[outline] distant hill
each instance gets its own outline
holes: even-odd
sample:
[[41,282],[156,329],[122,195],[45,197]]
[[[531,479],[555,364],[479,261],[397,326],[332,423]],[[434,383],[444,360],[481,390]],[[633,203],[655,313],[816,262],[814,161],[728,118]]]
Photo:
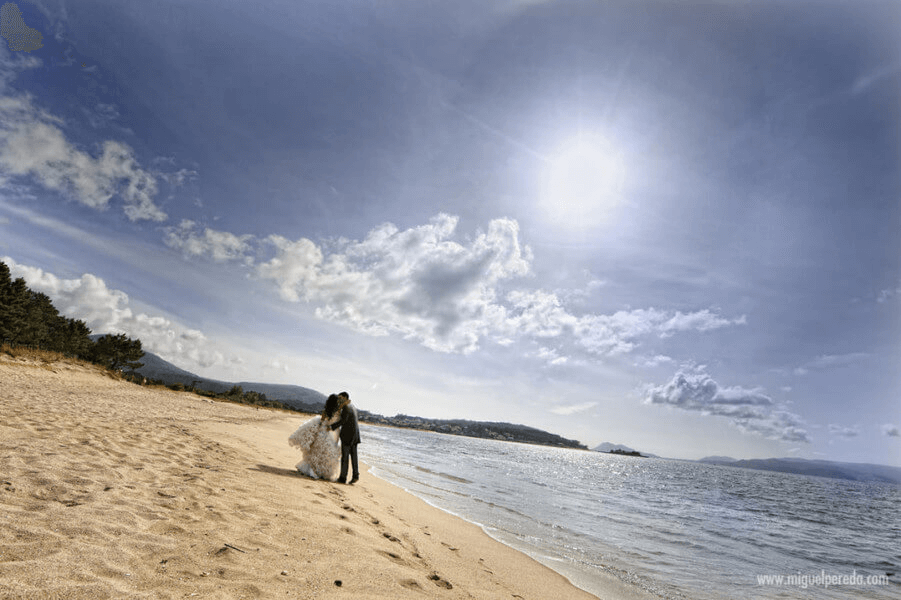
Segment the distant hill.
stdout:
[[617,450],[625,452],[635,452],[636,450],[622,444],[614,444],[609,442],[605,442],[592,449],[593,451],[602,452],[610,452],[614,450]]
[[821,460],[812,460],[797,458],[781,458],[759,459],[720,461],[709,459],[725,458],[729,457],[708,457],[699,461],[731,467],[746,468],[849,480],[869,482],[880,482],[896,484],[901,484],[901,468],[883,465],[860,463],[849,463]]
[[194,374],[182,369],[152,353],[144,350],[144,356],[139,360],[144,365],[136,371],[144,376],[149,378],[162,380],[166,383],[184,383],[186,378],[200,379],[200,377]]
[[247,382],[229,382],[206,378],[182,369],[147,350],[140,361],[143,365],[136,372],[150,379],[162,380],[166,385],[177,383],[217,393],[224,393],[237,385],[245,391],[254,391],[265,395],[270,400],[276,400],[294,409],[314,414],[321,411],[326,399],[326,395],[311,389],[294,385]]
[[587,450],[587,447],[576,440],[567,439],[555,434],[527,426],[502,422],[486,422],[463,420],[451,420],[429,419],[399,414],[393,417],[386,417],[360,410],[360,419],[365,422],[463,436],[533,444]]
[[739,460],[734,458],[725,456],[709,456],[701,459],[700,458],[698,462],[710,463],[715,464],[729,464],[737,462]]
[[[177,383],[203,390],[219,393],[226,392],[235,386],[240,386],[244,392],[254,391],[265,395],[267,400],[275,400],[297,410],[313,414],[320,413],[327,397],[318,391],[296,385],[274,384],[251,382],[229,382],[205,378],[180,368],[153,353],[146,351],[140,361],[144,365],[135,371],[149,379],[159,380],[168,385]],[[580,442],[527,426],[507,423],[481,422],[462,420],[440,420],[398,415],[389,418],[360,409],[360,420],[364,422],[474,437],[485,438],[553,446],[586,449]]]
[[592,451],[625,455],[631,454],[645,457],[660,458],[658,455],[640,452],[622,444],[614,444],[609,442],[605,442],[593,448]]

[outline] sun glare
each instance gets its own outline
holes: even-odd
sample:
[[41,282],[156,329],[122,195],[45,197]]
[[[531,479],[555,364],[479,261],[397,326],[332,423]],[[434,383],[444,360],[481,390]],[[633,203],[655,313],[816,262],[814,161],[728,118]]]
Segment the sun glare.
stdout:
[[618,201],[622,188],[625,172],[622,159],[618,152],[603,140],[580,138],[564,146],[549,163],[544,178],[542,204],[549,221],[567,228],[582,229],[600,224],[605,220],[610,210]]

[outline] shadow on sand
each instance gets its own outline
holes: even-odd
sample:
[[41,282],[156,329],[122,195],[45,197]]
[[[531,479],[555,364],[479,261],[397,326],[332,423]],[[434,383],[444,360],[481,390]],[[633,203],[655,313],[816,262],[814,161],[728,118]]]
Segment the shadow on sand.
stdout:
[[261,464],[258,464],[254,467],[250,467],[249,470],[288,477],[312,480],[312,479],[302,474],[295,469],[288,469]]

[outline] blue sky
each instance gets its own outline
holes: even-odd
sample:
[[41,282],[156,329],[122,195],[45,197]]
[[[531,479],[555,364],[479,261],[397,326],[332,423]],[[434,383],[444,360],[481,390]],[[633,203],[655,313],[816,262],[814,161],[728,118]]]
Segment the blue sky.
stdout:
[[123,331],[183,368],[211,377],[301,384],[325,392],[349,390],[357,405],[373,412],[520,422],[593,444],[611,441],[678,458],[795,456],[901,465],[901,37],[901,5],[896,2],[465,1],[401,2],[22,0],[23,21],[44,35],[39,50],[0,52],[0,256],[33,288],[46,292],[67,315],[84,319],[96,332]]

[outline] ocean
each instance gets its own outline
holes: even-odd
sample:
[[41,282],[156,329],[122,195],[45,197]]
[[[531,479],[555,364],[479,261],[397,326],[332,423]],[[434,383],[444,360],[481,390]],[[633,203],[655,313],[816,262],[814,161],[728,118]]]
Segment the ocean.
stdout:
[[639,458],[364,425],[360,455],[375,475],[401,487],[433,505],[482,527],[490,536],[535,558],[587,591],[598,594],[605,573],[664,597],[676,599],[901,598],[901,486],[761,471],[667,459]]

